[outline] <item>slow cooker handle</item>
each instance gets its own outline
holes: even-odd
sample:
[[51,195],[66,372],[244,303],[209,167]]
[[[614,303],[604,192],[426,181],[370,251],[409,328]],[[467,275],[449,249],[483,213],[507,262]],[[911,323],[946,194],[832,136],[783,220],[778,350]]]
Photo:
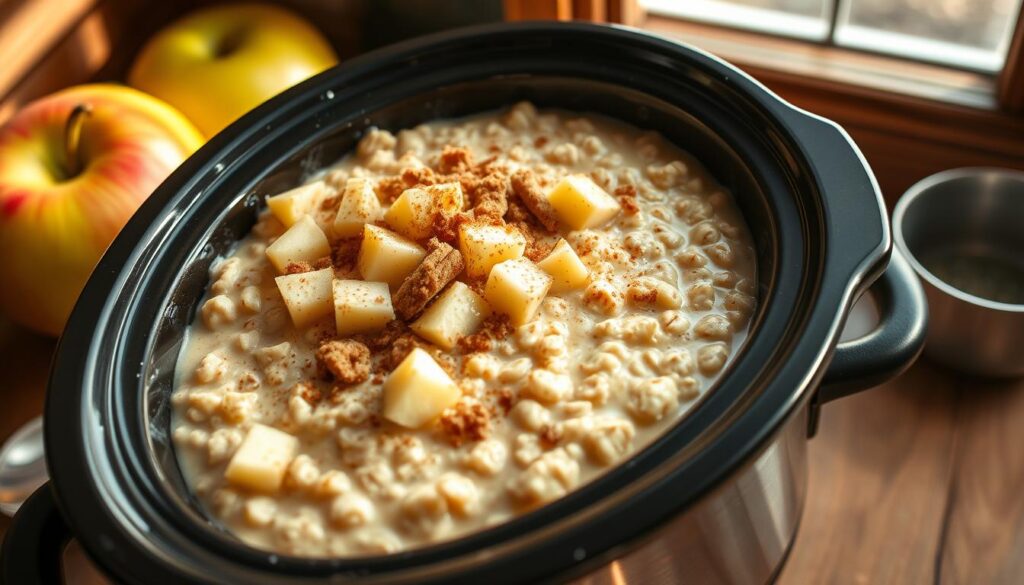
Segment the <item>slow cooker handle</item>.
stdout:
[[915,360],[923,348],[927,326],[927,302],[920,282],[905,258],[894,248],[888,267],[869,289],[879,307],[880,319],[875,329],[861,338],[839,343],[817,393],[816,401],[819,405],[856,392],[876,386],[895,377],[907,369]]
[[57,506],[51,487],[48,482],[36,490],[19,508],[7,530],[0,553],[0,579],[3,583],[25,585],[37,585],[63,583],[62,568],[62,554],[70,539],[70,532]]

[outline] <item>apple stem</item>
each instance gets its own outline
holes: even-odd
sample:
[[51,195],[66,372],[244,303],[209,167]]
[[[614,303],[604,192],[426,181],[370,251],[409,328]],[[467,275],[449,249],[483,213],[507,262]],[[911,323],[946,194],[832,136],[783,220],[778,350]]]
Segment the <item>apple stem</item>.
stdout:
[[65,170],[70,178],[78,175],[81,170],[81,161],[79,155],[79,146],[83,124],[85,120],[92,112],[92,107],[88,104],[78,104],[72,110],[67,119],[64,130],[64,148]]

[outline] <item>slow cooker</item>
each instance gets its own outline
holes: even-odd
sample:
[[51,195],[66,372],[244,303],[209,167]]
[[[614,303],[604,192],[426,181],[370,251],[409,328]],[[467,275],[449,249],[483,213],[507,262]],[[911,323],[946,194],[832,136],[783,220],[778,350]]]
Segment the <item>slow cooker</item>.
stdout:
[[[921,287],[903,259],[893,252],[887,216],[872,172],[841,127],[790,105],[731,65],[694,48],[634,30],[585,24],[533,23],[477,27],[406,42],[349,61],[283,93],[232,124],[187,161],[146,201],[99,262],[68,323],[54,358],[45,411],[46,452],[51,481],[32,496],[15,518],[4,543],[2,570],[7,583],[58,581],[62,548],[72,535],[110,578],[125,583],[421,583],[529,583],[580,579],[586,583],[763,583],[775,578],[795,537],[806,489],[806,442],[814,433],[820,404],[891,378],[912,362],[922,346],[926,309]],[[696,157],[735,197],[755,238],[758,266],[758,307],[749,338],[708,396],[663,436],[603,476],[555,502],[496,527],[431,547],[376,557],[325,559],[295,558],[249,548],[202,514],[183,482],[168,435],[173,374],[182,339],[208,281],[208,267],[250,229],[266,195],[282,191],[346,154],[369,126],[396,130],[434,119],[458,117],[519,102],[603,114],[661,134]],[[879,326],[859,340],[836,344],[849,307],[869,286],[881,310]]]

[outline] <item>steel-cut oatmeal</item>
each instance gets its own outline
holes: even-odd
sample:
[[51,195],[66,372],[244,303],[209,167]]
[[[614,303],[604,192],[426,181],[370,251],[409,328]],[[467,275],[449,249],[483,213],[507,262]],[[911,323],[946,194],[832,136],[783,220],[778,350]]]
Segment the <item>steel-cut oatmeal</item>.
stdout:
[[234,253],[213,265],[210,287],[182,350],[174,398],[173,437],[184,476],[210,514],[247,544],[280,553],[307,556],[342,556],[388,553],[448,539],[499,523],[566,494],[621,462],[670,427],[706,392],[743,340],[755,302],[755,268],[751,238],[733,201],[694,160],[659,137],[597,116],[543,110],[521,103],[503,112],[423,125],[396,133],[372,129],[361,139],[355,152],[294,190],[268,197],[268,208]]

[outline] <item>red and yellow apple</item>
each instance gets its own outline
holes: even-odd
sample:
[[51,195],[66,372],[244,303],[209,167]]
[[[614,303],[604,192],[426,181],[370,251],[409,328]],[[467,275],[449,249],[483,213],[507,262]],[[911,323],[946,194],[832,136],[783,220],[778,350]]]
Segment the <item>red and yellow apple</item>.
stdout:
[[0,264],[5,272],[0,292],[0,307],[15,321],[45,334],[59,334],[83,285],[105,249],[142,202],[185,159],[203,143],[203,136],[183,115],[164,102],[133,89],[111,84],[96,84],[73,87],[29,103],[0,129]]
[[280,7],[257,4],[235,4],[204,8],[187,15],[156,34],[143,48],[133,64],[128,78],[130,85],[166,101],[190,118],[208,138],[260,103],[337,63],[337,58],[329,43],[313,26],[298,16]]

